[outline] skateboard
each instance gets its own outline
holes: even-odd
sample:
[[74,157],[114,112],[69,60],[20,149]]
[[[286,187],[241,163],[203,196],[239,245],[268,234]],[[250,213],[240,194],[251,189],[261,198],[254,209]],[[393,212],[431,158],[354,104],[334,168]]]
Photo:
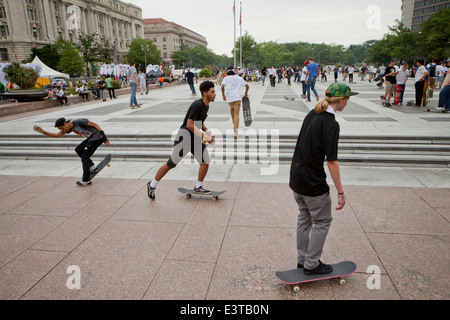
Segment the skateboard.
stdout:
[[284,96],[284,100],[291,101],[295,101],[295,97],[290,97]]
[[391,104],[390,103],[386,101],[386,97],[383,95],[381,96],[380,97],[382,106],[387,107],[391,107]]
[[284,283],[289,285],[293,285],[294,292],[299,292],[300,288],[299,284],[303,283],[336,278],[342,286],[345,284],[345,280],[341,278],[351,275],[356,272],[357,266],[354,262],[350,261],[345,261],[335,264],[331,264],[332,269],[333,267],[333,272],[327,274],[305,275],[302,268],[298,269],[294,269],[286,271],[279,271],[275,273],[276,278],[280,281]]
[[426,108],[424,109],[428,112],[434,111],[433,112],[445,113],[450,112],[450,109],[446,109],[434,108]]
[[242,98],[243,108],[243,113],[245,125],[247,127],[251,125],[252,123],[252,118],[251,114],[250,101],[248,97],[244,97]]
[[426,92],[426,94],[424,106],[427,106],[429,102],[431,91],[431,90],[429,87]]
[[401,94],[402,90],[402,86],[400,85],[396,85],[396,89],[394,99],[394,105],[399,105],[400,101]]
[[112,156],[113,155],[109,154],[105,157],[105,159],[100,162],[97,166],[97,172],[93,173],[91,173],[90,178],[90,180],[93,180],[106,166],[110,167],[110,164],[109,164],[112,158]]
[[219,195],[223,194],[227,191],[221,191],[219,192],[215,191],[211,191],[211,192],[206,194],[204,193],[200,193],[196,192],[192,189],[178,188],[178,191],[183,194],[185,194],[184,198],[186,199],[190,199],[192,196],[192,194],[210,196],[212,196],[212,201],[216,202],[219,198]]
[[415,101],[410,100],[410,102],[409,100],[406,104],[406,106],[411,106],[415,105]]

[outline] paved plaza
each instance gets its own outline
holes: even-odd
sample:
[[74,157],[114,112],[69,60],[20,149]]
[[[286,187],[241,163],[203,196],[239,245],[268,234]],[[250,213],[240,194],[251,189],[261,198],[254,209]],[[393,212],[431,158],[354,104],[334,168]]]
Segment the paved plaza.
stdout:
[[[112,166],[101,172],[90,188],[79,188],[74,184],[81,177],[81,165],[73,149],[62,150],[56,139],[47,148],[51,152],[66,152],[69,156],[62,158],[32,158],[4,156],[0,158],[0,299],[128,299],[249,300],[253,299],[284,300],[310,299],[325,300],[360,299],[374,300],[449,299],[450,181],[449,163],[440,166],[400,165],[359,165],[352,163],[341,166],[341,172],[347,203],[343,211],[333,211],[333,222],[326,243],[322,260],[328,264],[350,259],[358,265],[357,273],[347,278],[346,286],[327,280],[302,285],[298,294],[275,279],[274,272],[296,267],[296,225],[298,209],[288,184],[289,162],[281,162],[271,176],[261,174],[268,164],[230,163],[212,164],[206,180],[206,188],[227,191],[216,203],[205,197],[196,197],[186,200],[177,191],[178,187],[193,188],[199,165],[182,163],[158,185],[156,202],[147,197],[146,183],[153,178],[162,161],[157,160],[113,158]],[[37,135],[32,129],[34,123],[51,132],[56,118],[74,119],[85,117],[100,125],[113,142],[143,136],[170,136],[178,129],[190,104],[195,100],[186,84],[152,91],[147,95],[137,97],[143,108],[130,110],[128,94],[111,101],[60,107],[0,118],[0,135],[4,140],[10,135],[25,142]],[[419,108],[405,106],[381,107],[379,96],[385,92],[372,84],[356,80],[351,89],[361,94],[351,98],[347,108],[336,116],[341,128],[341,136],[398,137],[432,139],[438,137],[450,143],[450,115],[424,111]],[[243,134],[276,131],[280,137],[298,134],[304,117],[316,104],[300,99],[301,88],[297,83],[289,87],[285,82],[273,88],[268,84],[250,83],[250,97],[254,119],[251,128],[241,127]],[[206,126],[218,133],[224,133],[232,127],[228,106],[216,86],[217,100],[211,104]],[[405,102],[414,99],[414,84],[410,81],[407,85]],[[322,98],[329,83],[317,82],[317,90]],[[73,288],[72,275],[80,275],[79,288]],[[436,107],[439,90],[430,103]],[[336,190],[331,186],[332,200],[336,202]],[[107,152],[103,145],[97,153]],[[449,155],[441,155],[444,163]]]

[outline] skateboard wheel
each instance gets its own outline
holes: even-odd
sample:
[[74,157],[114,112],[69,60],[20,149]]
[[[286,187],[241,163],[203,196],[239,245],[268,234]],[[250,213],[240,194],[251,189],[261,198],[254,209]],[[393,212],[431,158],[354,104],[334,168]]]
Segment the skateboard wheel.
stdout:
[[191,194],[186,194],[184,197],[184,199],[190,199],[191,198]]
[[298,292],[300,291],[300,287],[298,286],[294,286],[293,289],[293,291],[297,293]]
[[339,277],[338,281],[339,280],[340,285],[343,285],[347,282],[343,279],[340,279]]
[[218,196],[214,196],[212,199],[213,202],[216,202],[218,200]]

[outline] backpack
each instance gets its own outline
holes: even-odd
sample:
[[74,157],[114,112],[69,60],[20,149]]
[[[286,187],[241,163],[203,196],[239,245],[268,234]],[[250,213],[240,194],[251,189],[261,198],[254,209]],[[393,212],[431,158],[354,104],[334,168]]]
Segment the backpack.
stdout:
[[435,78],[436,76],[436,65],[430,65],[429,69],[430,73],[430,76],[431,78]]

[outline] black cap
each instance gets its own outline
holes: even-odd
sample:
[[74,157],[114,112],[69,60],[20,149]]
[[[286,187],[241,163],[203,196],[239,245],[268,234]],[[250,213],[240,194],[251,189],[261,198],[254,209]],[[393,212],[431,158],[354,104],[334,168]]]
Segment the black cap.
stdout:
[[57,119],[55,123],[55,127],[65,126],[63,125],[71,120],[67,121],[66,120],[65,118],[60,118],[58,119]]

